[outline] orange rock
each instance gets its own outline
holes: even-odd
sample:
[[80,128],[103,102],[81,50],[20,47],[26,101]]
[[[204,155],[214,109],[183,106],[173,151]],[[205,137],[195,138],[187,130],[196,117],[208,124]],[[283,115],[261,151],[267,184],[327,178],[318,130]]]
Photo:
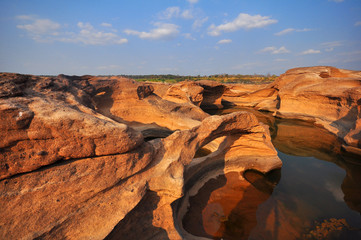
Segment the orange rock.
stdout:
[[[223,159],[219,151],[209,164],[226,164],[226,170],[255,168],[262,172],[281,167],[281,163],[270,141],[269,133],[257,120],[252,113],[242,112],[221,116],[210,116],[197,107],[197,97],[190,97],[188,102],[178,103],[165,100],[153,93],[153,87],[117,77],[105,78],[86,76],[79,77],[75,76],[41,77],[12,74],[0,74],[0,81],[0,129],[0,204],[5,207],[0,213],[0,239],[31,239],[35,238],[50,239],[104,239],[112,230],[141,200],[148,191],[155,192],[160,199],[154,208],[152,223],[154,227],[164,229],[169,239],[182,239],[181,233],[177,230],[173,217],[172,203],[184,194],[185,174],[196,174],[195,168],[189,167],[198,149],[220,137],[224,138],[223,147],[226,151]],[[177,130],[167,138],[144,142],[142,133],[128,124],[133,124],[140,130],[145,131],[150,128]],[[208,103],[217,104],[219,93],[217,89],[217,94]],[[243,155],[236,157],[243,150]],[[251,154],[257,150],[257,155]]]
[[279,117],[284,118],[291,118],[311,121],[323,127],[343,140],[349,145],[353,147],[361,148],[361,101],[361,72],[334,68],[335,67],[308,67],[288,70],[272,83],[259,90],[252,92],[247,91],[243,93],[231,94],[225,94],[225,100],[240,106],[250,106],[261,110],[265,110],[273,112]]

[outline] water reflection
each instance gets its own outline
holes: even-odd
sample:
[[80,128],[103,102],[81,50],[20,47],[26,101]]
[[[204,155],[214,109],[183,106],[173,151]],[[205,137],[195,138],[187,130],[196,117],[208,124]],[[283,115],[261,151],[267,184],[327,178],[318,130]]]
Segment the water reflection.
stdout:
[[206,182],[196,195],[189,198],[189,202],[190,206],[186,214],[183,219],[183,226],[186,231],[196,236],[206,237],[216,239],[248,239],[252,230],[257,224],[256,214],[258,206],[269,198],[272,193],[275,183],[269,180],[268,176],[252,171],[244,174],[251,182],[245,181],[240,172],[230,172],[219,176]]
[[[195,196],[189,198],[189,208],[183,220],[183,226],[186,230],[194,235],[216,239],[355,239],[361,239],[361,163],[358,157],[341,152],[341,144],[336,137],[324,129],[304,121],[278,119],[269,114],[247,109],[255,113],[260,121],[270,126],[273,142],[278,151],[283,163],[281,180],[277,186],[265,176],[260,176],[251,172],[244,174],[244,180],[239,173],[232,172],[211,180],[204,185]],[[231,109],[222,112],[228,113],[236,109]]]
[[[274,171],[264,175],[255,171],[241,172],[237,167],[225,173],[225,164],[213,164],[208,168],[202,165],[196,178],[191,180],[189,186],[185,186],[185,197],[173,203],[174,219],[185,239],[192,239],[196,237],[212,239],[290,240],[295,239],[361,239],[361,163],[357,157],[341,152],[341,146],[336,137],[325,130],[310,123],[299,121],[277,119],[270,114],[249,110],[255,113],[259,120],[270,126],[273,142],[283,162],[281,179],[280,172]],[[144,239],[168,239],[166,230],[152,226],[153,212],[159,201],[157,194],[153,192],[148,192],[145,197],[131,213],[119,223],[107,239],[137,239],[140,235]],[[204,156],[210,152],[203,152]]]

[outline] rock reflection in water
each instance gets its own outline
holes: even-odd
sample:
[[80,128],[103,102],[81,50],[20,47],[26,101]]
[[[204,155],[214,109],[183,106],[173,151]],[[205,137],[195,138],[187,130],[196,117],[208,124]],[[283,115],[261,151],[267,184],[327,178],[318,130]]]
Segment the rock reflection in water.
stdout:
[[218,239],[222,238],[227,239],[248,239],[251,231],[257,224],[256,214],[258,206],[269,198],[279,178],[279,171],[273,171],[272,176],[278,175],[276,178],[268,175],[264,175],[255,171],[246,171],[243,178],[242,173],[236,172],[230,172],[212,179],[205,183],[195,196],[189,197],[189,202],[190,206],[186,214],[183,219],[183,226],[185,230],[194,235],[204,237]]
[[[309,233],[319,232],[324,238],[311,237],[310,239],[361,239],[361,163],[359,157],[342,152],[341,143],[337,137],[321,127],[316,126],[310,122],[295,120],[274,118],[271,114],[251,110],[260,121],[270,126],[273,144],[279,150],[279,157],[283,160],[282,179],[268,199],[258,207],[257,216],[257,224],[250,233],[249,239],[308,239]],[[340,229],[320,228],[328,222],[338,222],[347,223]],[[239,109],[229,109],[225,112],[239,111]]]

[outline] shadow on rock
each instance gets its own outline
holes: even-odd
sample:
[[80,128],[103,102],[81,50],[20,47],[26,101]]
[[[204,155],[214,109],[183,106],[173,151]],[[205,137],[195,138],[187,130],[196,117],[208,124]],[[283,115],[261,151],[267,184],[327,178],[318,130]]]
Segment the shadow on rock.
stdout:
[[165,230],[161,228],[154,227],[152,223],[153,219],[153,210],[156,209],[160,199],[156,192],[148,191],[145,195],[143,199],[139,203],[132,211],[128,213],[126,217],[117,224],[109,235],[104,239],[107,240],[134,239],[169,239],[167,234]]

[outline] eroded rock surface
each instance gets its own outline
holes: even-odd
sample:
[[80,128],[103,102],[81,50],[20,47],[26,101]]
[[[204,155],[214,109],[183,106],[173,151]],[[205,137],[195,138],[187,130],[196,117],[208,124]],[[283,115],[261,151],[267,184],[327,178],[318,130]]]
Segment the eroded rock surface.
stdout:
[[[197,175],[194,167],[206,165],[206,159],[191,164],[196,151],[216,139],[222,139],[219,149],[223,148],[227,152],[222,154],[219,150],[209,156],[209,164],[227,164],[226,171],[233,170],[257,169],[262,172],[280,168],[281,164],[271,143],[267,128],[260,124],[253,114],[245,112],[210,117],[199,108],[202,89],[195,89],[194,94],[183,95],[185,102],[178,102],[166,100],[155,94],[152,86],[138,83],[128,79],[85,76],[80,77],[74,76],[42,77],[2,73],[0,77],[0,160],[1,166],[0,179],[0,203],[3,209],[0,213],[0,239],[104,239],[134,209],[147,193],[152,193],[151,197],[158,200],[153,207],[151,222],[152,226],[161,230],[160,235],[150,236],[163,240],[165,235],[170,239],[183,239],[182,233],[176,229],[171,203],[183,196],[185,184]],[[148,129],[176,131],[168,137],[145,142],[143,133]],[[213,97],[209,104],[216,104],[221,91],[217,91],[217,97]],[[167,92],[177,93],[177,89]]]
[[331,67],[308,67],[292,69],[283,74],[274,82],[262,88],[252,92],[248,91],[235,91],[231,89],[224,94],[224,99],[237,105],[242,106],[254,107],[257,109],[274,112],[275,115],[282,118],[291,118],[312,121],[322,126],[339,137],[344,140],[347,145],[357,148],[361,148],[361,128],[360,122],[361,117],[360,113],[361,105],[361,72],[339,69]]
[[[168,129],[173,131],[179,129],[188,129],[198,125],[205,118],[209,116],[191,101],[169,101],[169,99],[161,97],[153,93],[154,87],[150,85],[139,83],[129,79],[116,77],[104,78],[95,77],[89,80],[96,92],[94,99],[96,104],[96,109],[104,115],[116,120],[124,122],[136,128],[140,128],[146,124],[146,129],[151,125],[159,128]],[[169,92],[173,92],[175,88],[170,87]],[[190,98],[195,101],[196,98]]]

